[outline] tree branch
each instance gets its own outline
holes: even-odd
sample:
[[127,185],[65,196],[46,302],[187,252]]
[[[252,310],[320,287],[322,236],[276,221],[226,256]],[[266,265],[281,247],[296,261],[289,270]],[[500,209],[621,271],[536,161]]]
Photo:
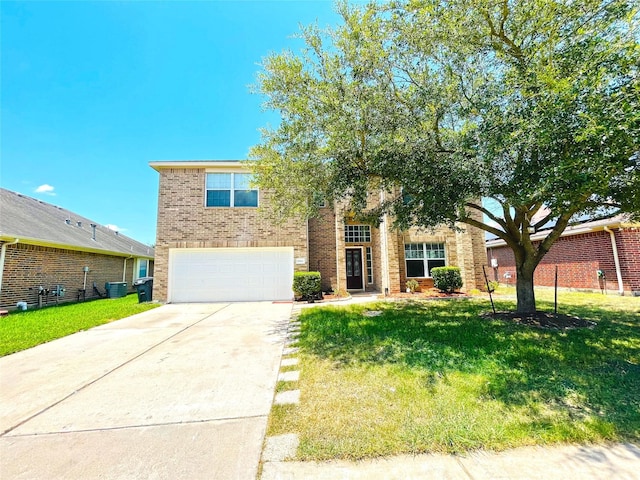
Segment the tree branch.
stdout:
[[492,220],[499,224],[506,232],[506,222],[501,218],[495,215],[487,209],[481,206],[471,202],[468,202],[464,204],[467,207],[472,208],[483,213]]
[[548,252],[552,245],[561,235],[566,228],[570,219],[576,211],[572,209],[561,214],[552,230],[539,244],[535,257],[537,265],[544,255]]
[[470,217],[466,217],[460,220],[461,223],[465,223],[471,226],[473,226],[490,233],[500,238],[506,242],[512,249],[519,248],[518,242],[513,239],[509,234],[496,228],[474,219]]
[[505,34],[504,27],[509,13],[508,0],[503,0],[501,11],[501,16],[499,30],[495,26],[488,11],[483,11],[481,13],[486,21],[490,31],[490,36],[495,38],[504,44],[508,48],[504,49],[499,43],[497,44],[492,42],[493,46],[499,51],[509,54],[516,60],[520,69],[524,70],[524,55],[521,48],[510,38]]
[[510,205],[505,202],[501,204],[503,211],[503,217],[505,221],[506,230],[508,234],[515,238],[519,241],[521,237],[520,232],[518,227],[514,221],[511,215],[510,209]]
[[533,226],[536,230],[540,229],[543,226],[554,216],[553,212],[551,212],[548,214],[540,220],[535,224]]

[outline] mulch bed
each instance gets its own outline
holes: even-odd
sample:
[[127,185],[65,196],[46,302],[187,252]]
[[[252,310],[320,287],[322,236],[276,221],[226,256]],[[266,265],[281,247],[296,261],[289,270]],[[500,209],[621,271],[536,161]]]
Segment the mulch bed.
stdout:
[[505,321],[515,322],[520,324],[540,328],[563,330],[582,328],[592,328],[598,325],[594,322],[563,314],[556,314],[539,311],[527,314],[523,314],[511,311],[512,312],[497,312],[495,315],[491,312],[481,315],[487,318],[496,318]]
[[394,298],[424,299],[449,298],[466,298],[470,296],[466,293],[462,292],[451,292],[453,293],[442,292],[437,289],[433,288],[428,290],[423,290],[419,292],[411,293],[395,293],[391,295]]
[[[439,291],[438,289],[432,288],[433,289],[423,290],[413,293],[394,293],[387,297],[379,294],[379,298],[410,299],[418,300],[421,299],[440,299],[469,298],[469,294],[462,292],[456,292],[448,293]],[[322,298],[320,299],[315,299],[313,303],[320,303],[344,300],[350,297],[348,295],[347,297],[334,294],[329,294],[323,293]],[[307,299],[295,298],[295,301],[299,303],[307,303]]]
[[317,298],[310,302],[306,299],[301,298],[297,298],[294,299],[296,303],[322,303],[348,299],[350,297],[341,296],[333,294],[323,294],[321,299]]

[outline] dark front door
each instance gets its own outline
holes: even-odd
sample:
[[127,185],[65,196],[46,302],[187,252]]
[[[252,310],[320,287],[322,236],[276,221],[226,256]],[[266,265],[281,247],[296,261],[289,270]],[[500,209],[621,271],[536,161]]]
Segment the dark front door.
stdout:
[[363,289],[362,266],[362,249],[346,249],[346,265],[347,289]]

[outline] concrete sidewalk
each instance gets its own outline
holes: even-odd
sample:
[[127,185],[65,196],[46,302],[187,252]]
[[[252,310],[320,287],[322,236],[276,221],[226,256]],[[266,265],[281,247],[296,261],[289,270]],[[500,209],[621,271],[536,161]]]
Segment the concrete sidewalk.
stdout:
[[168,305],[39,346],[0,359],[0,381],[2,392],[0,410],[0,479],[255,479],[284,341],[283,330],[290,318],[291,304],[256,303]]
[[316,480],[415,480],[419,479],[460,480],[640,480],[640,446],[629,444],[617,444],[606,446],[525,447],[501,452],[476,452],[465,455],[428,455],[404,456],[356,462],[339,461],[325,462],[268,462],[264,464],[261,480],[291,480],[295,479]]

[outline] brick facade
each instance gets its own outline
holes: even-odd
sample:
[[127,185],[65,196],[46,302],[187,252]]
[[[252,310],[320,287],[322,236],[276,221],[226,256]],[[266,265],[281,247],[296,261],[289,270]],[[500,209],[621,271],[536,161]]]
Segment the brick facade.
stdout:
[[[101,293],[105,293],[105,282],[123,282],[123,271],[130,292],[134,291],[132,284],[136,263],[135,259],[127,259],[125,264],[126,257],[122,257],[18,243],[6,246],[6,252],[0,300],[0,308],[15,308],[17,302],[25,301],[30,308],[39,304],[39,285],[48,290],[60,284],[66,290],[64,296],[58,299],[60,303],[78,300],[78,290],[83,288],[84,276],[83,267],[89,267],[86,279],[86,300],[99,297],[93,291],[94,281]],[[53,295],[48,295],[48,305],[54,304],[56,299]],[[153,274],[153,262],[150,262],[150,271],[149,276]],[[45,303],[46,298],[43,297],[41,302]]]
[[[210,165],[206,167],[180,168],[160,168],[157,234],[155,251],[154,300],[167,301],[169,250],[173,248],[262,247],[276,247],[293,246],[295,258],[304,258],[307,263],[294,265],[296,270],[307,271],[309,266],[306,222],[291,219],[280,225],[274,224],[256,208],[205,207],[205,185],[207,172],[244,172],[241,166],[216,168]],[[260,191],[258,203],[261,205],[269,201],[267,192]]]
[[308,224],[309,264],[309,271],[320,271],[322,275],[322,287],[325,292],[330,288],[337,288],[338,281],[337,274],[336,239],[335,231],[336,215],[332,208],[324,207],[320,209],[318,217],[309,219]]
[[[606,288],[608,292],[618,292],[618,283],[610,234],[602,230],[562,237],[554,243],[537,268],[534,275],[534,284],[542,286],[554,286],[556,264],[558,267],[558,285],[565,288],[603,290]],[[624,292],[640,292],[640,230],[636,226],[613,229],[617,246]],[[516,280],[515,260],[511,250],[508,246],[488,247],[487,253],[489,264],[492,258],[497,260],[498,268],[490,268],[492,278],[506,284],[515,284]],[[605,273],[605,280],[600,279],[597,274],[598,269]]]
[[[346,290],[346,248],[362,248],[364,290],[398,292],[406,288],[404,246],[406,242],[446,243],[447,265],[461,266],[465,290],[483,287],[481,265],[486,259],[483,233],[467,226],[463,233],[447,228],[441,228],[431,231],[412,229],[407,232],[394,230],[390,218],[385,218],[379,228],[371,227],[371,242],[346,243],[344,235],[345,224],[356,224],[340,206],[320,208],[319,216],[306,222],[294,219],[276,226],[255,208],[217,208],[205,207],[205,185],[207,172],[246,172],[246,167],[236,162],[184,162],[184,168],[177,162],[158,162],[151,165],[160,173],[157,236],[155,251],[154,299],[166,301],[168,285],[168,268],[169,250],[175,248],[257,247],[294,246],[294,257],[307,259],[306,264],[296,264],[296,270],[321,271],[323,289]],[[371,249],[373,277],[371,282],[367,279],[366,258],[367,247]],[[259,205],[265,205],[269,200],[268,192],[259,191]],[[425,287],[432,286],[432,279],[423,279],[420,283]],[[377,196],[372,196],[370,201],[376,201]]]
[[[413,228],[405,232],[396,233],[394,241],[395,250],[390,258],[390,269],[397,269],[399,273],[399,291],[405,291],[407,278],[406,273],[406,265],[404,255],[404,245],[408,243],[444,243],[445,249],[446,265],[460,267],[463,284],[463,290],[468,291],[472,289],[483,289],[482,265],[486,258],[486,252],[484,244],[484,235],[482,231],[474,227],[459,225],[460,232],[446,227],[440,227],[432,230]],[[433,288],[433,280],[429,278],[417,279],[421,289]],[[392,294],[396,291],[392,286]]]
[[[484,284],[482,273],[482,264],[487,260],[483,232],[476,228],[460,225],[461,232],[448,228],[426,229],[412,228],[406,231],[399,231],[394,228],[390,218],[385,218],[379,228],[371,227],[371,242],[346,243],[344,237],[344,225],[359,225],[357,221],[351,219],[344,212],[335,214],[333,210],[327,209],[331,213],[321,212],[321,217],[309,220],[309,236],[310,268],[321,272],[323,279],[323,288],[346,289],[345,252],[346,248],[363,248],[364,273],[364,289],[368,291],[382,291],[388,287],[388,293],[398,293],[406,290],[406,266],[404,254],[404,243],[445,243],[446,264],[460,267],[464,285],[462,290],[482,289]],[[371,248],[372,258],[373,282],[367,282],[366,259],[366,247]],[[433,280],[429,278],[416,279],[424,290],[433,287]]]

